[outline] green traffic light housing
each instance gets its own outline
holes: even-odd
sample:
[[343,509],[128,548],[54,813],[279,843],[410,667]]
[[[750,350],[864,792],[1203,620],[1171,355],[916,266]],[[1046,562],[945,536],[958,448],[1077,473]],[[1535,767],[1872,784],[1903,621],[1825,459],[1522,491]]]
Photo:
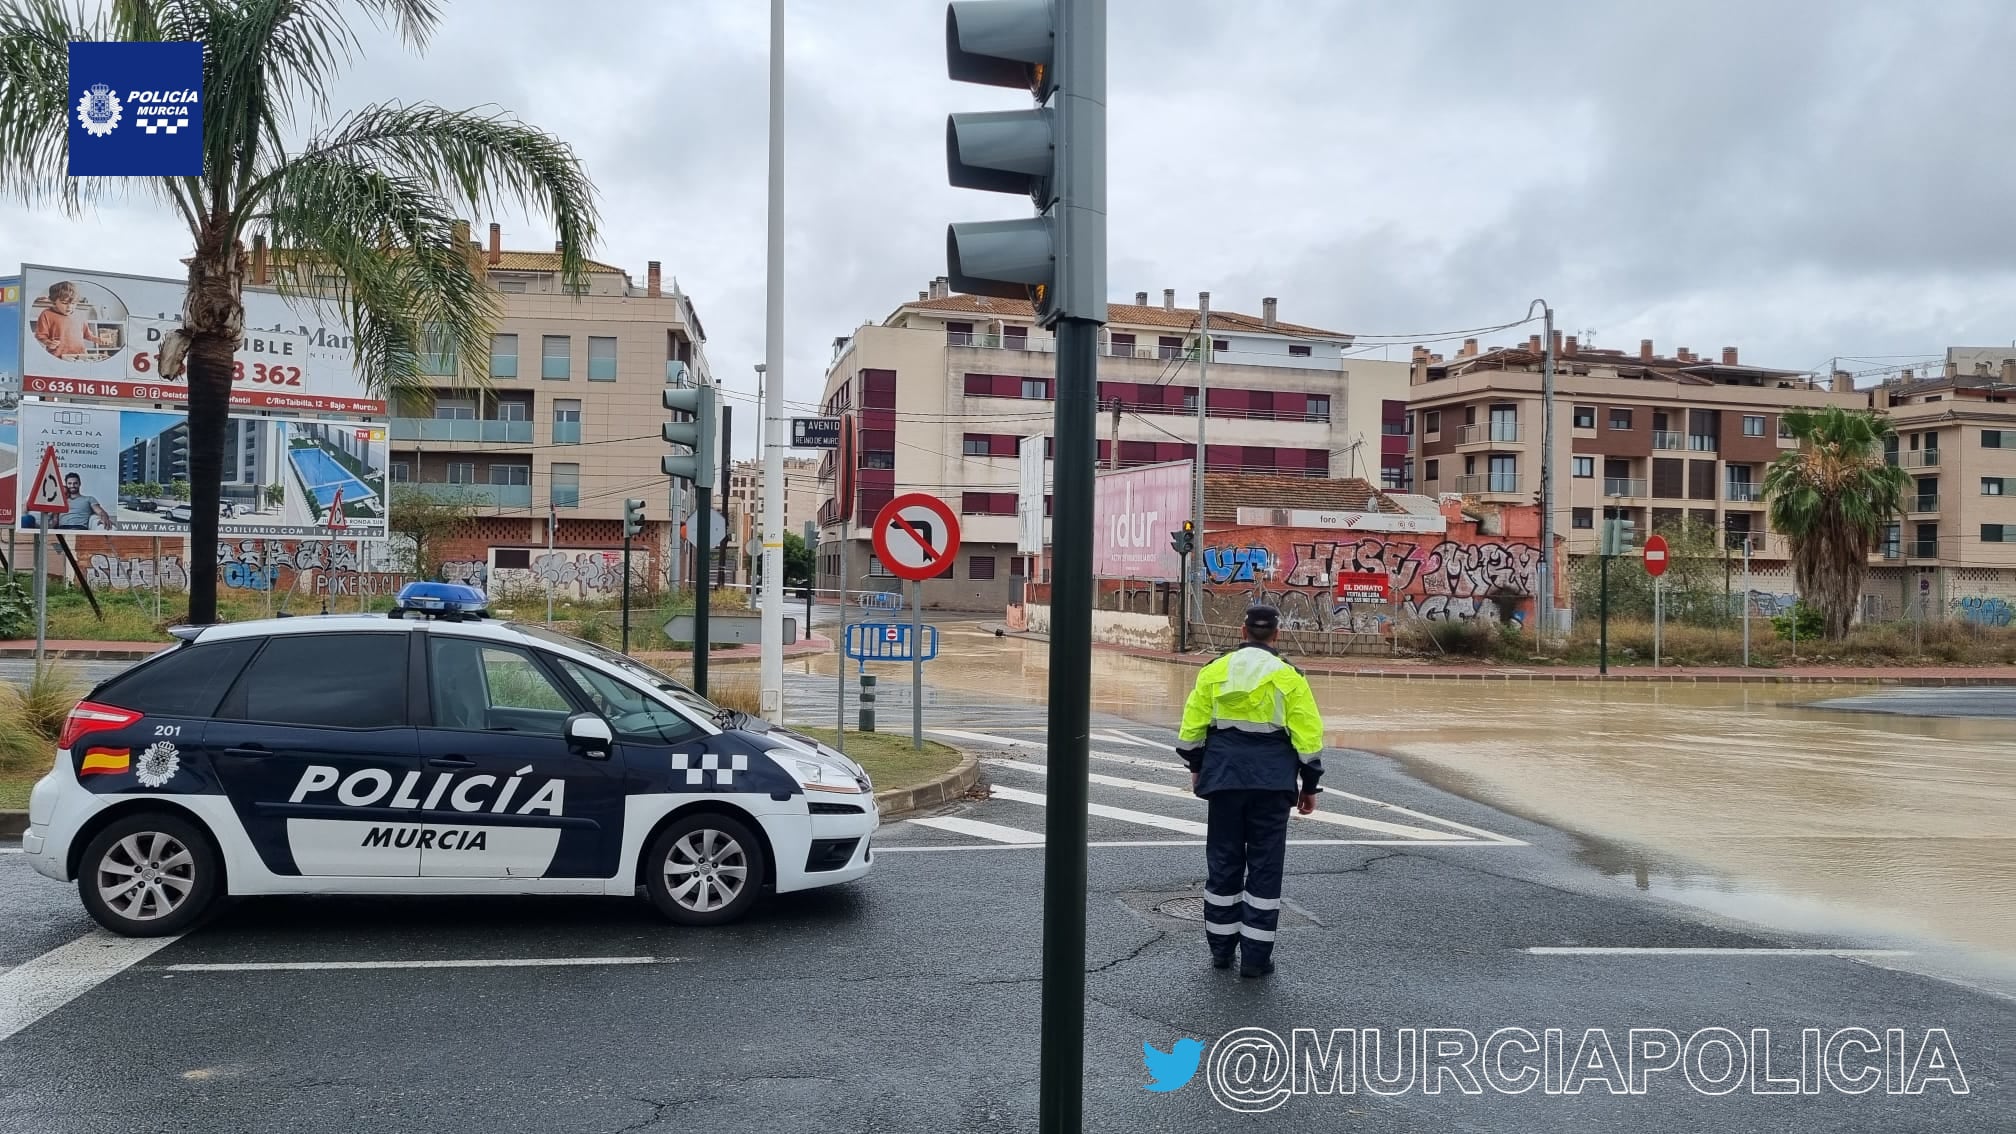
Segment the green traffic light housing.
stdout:
[[662,400],[665,409],[690,416],[685,419],[664,423],[661,434],[667,443],[686,446],[691,452],[666,455],[660,461],[664,475],[691,481],[696,487],[712,489],[717,481],[718,423],[715,388],[709,384],[663,390]]

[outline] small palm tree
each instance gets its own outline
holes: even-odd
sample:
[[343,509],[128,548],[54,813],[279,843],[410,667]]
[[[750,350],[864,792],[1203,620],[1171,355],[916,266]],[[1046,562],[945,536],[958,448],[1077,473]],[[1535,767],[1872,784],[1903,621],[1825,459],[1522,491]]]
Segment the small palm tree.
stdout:
[[[104,10],[71,9],[60,0],[0,0],[0,189],[76,212],[110,187],[142,185],[182,218],[194,243],[181,326],[162,345],[158,371],[166,378],[188,373],[191,517],[190,621],[215,621],[215,544],[233,356],[243,337],[247,243],[270,242],[283,268],[275,283],[285,295],[335,310],[352,334],[357,367],[367,387],[385,397],[420,385],[422,355],[452,353],[465,362],[465,381],[487,383],[488,336],[499,305],[460,218],[509,203],[550,217],[559,236],[564,277],[578,285],[596,224],[593,188],[571,150],[556,138],[502,114],[393,103],[372,104],[314,130],[299,150],[287,146],[298,116],[314,127],[327,116],[324,89],[360,46],[344,10],[396,28],[410,47],[423,48],[439,17],[437,0],[115,0]],[[79,179],[65,177],[69,41],[200,41],[204,43],[202,177]]]
[[1799,449],[1781,455],[1768,467],[1761,487],[1768,502],[1770,527],[1789,537],[1796,584],[1802,597],[1821,611],[1829,638],[1844,638],[1855,614],[1870,555],[1893,518],[1900,512],[1909,475],[1885,459],[1886,439],[1894,435],[1894,425],[1873,413],[1829,407],[1819,410],[1790,409],[1782,418],[1788,431],[1799,443]]

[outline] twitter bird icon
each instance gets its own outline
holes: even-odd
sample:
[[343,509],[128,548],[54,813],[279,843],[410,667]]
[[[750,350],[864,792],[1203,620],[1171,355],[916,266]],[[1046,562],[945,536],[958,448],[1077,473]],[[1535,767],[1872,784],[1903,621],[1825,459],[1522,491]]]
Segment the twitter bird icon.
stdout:
[[1167,1054],[1144,1042],[1143,1047],[1143,1059],[1145,1067],[1155,1081],[1145,1085],[1145,1089],[1152,1092],[1172,1092],[1185,1086],[1197,1071],[1204,1046],[1200,1040],[1183,1038],[1175,1042]]

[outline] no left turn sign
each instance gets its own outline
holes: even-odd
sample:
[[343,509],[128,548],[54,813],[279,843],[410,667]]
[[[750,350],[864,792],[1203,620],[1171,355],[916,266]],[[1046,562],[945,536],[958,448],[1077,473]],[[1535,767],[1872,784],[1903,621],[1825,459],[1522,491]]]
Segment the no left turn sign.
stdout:
[[875,550],[881,562],[892,574],[909,581],[919,581],[942,574],[951,568],[959,546],[960,536],[957,516],[941,499],[922,493],[909,493],[895,498],[880,511],[873,524],[872,537]]

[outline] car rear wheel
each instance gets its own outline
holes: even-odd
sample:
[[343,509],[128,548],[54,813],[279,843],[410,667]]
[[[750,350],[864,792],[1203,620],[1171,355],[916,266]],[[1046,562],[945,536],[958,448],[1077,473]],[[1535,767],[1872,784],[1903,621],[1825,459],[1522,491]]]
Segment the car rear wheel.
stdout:
[[746,824],[724,815],[704,812],[677,819],[656,838],[646,855],[646,890],[661,913],[674,923],[699,926],[723,925],[741,919],[757,901],[765,874],[764,846]]
[[189,821],[163,812],[148,812],[117,819],[92,838],[79,863],[78,880],[79,893],[89,913],[100,925],[121,935],[141,937],[174,935],[183,932],[206,913],[220,891],[221,873],[218,857],[204,833]]

